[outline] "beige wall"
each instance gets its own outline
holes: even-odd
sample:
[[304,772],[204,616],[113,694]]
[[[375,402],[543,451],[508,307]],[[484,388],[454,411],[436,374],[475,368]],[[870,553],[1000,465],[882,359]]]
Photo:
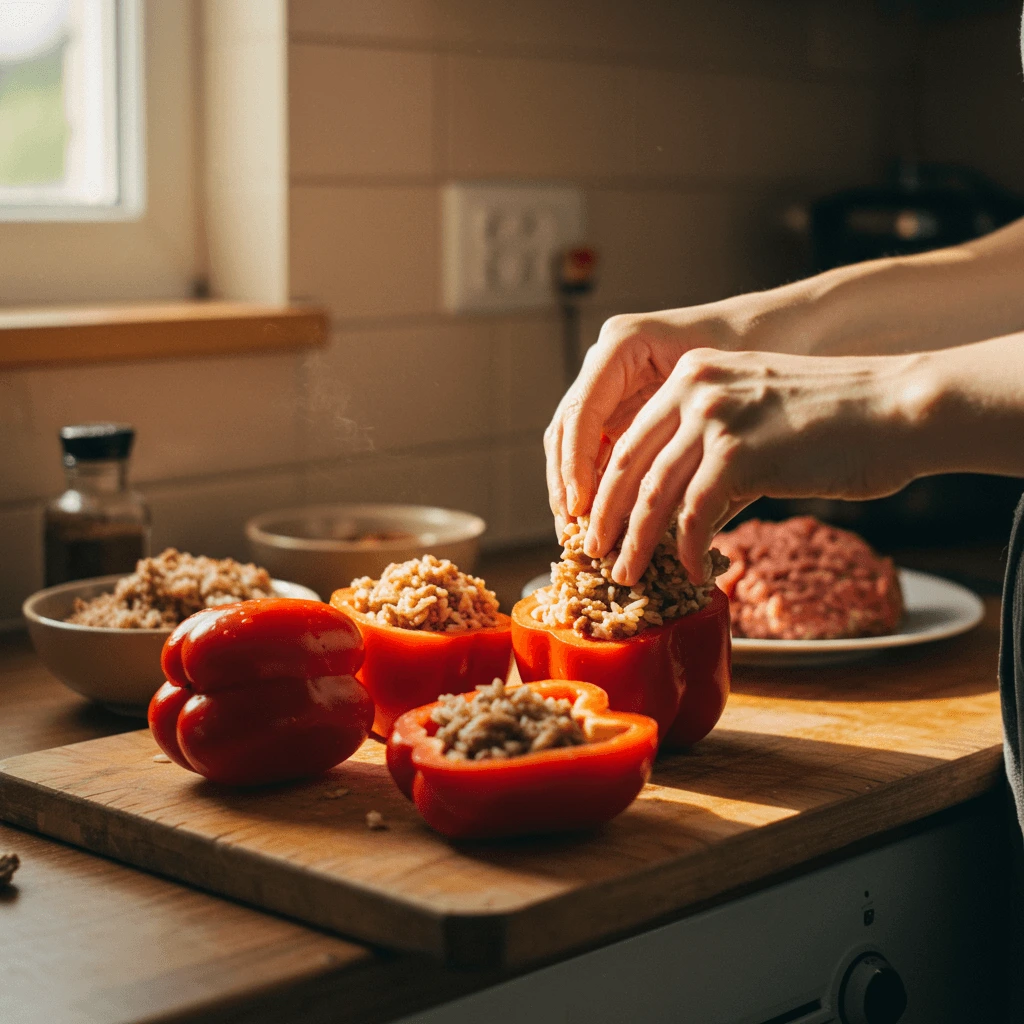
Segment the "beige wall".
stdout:
[[439,186],[449,179],[567,180],[586,190],[591,240],[602,253],[600,284],[583,318],[587,344],[608,314],[702,301],[783,280],[798,271],[781,257],[774,226],[786,198],[871,178],[881,166],[881,85],[886,73],[885,31],[869,3],[684,2],[657,0],[642,3],[454,0],[291,0],[289,8],[290,254],[292,293],[326,301],[335,320],[331,347],[304,365],[315,426],[308,439],[307,494],[318,499],[387,498],[442,502],[476,510],[489,519],[493,544],[550,536],[540,437],[562,391],[559,319],[546,311],[489,317],[446,317],[440,306]]
[[[885,90],[893,50],[891,27],[877,20],[871,0],[648,0],[632,4],[617,0],[293,0],[289,7],[289,270],[291,294],[328,302],[334,320],[331,346],[310,357],[282,355],[22,371],[0,375],[0,619],[15,615],[21,599],[40,582],[39,509],[61,483],[56,429],[79,418],[127,418],[139,428],[135,472],[154,508],[154,542],[215,554],[245,555],[240,524],[257,511],[309,500],[387,499],[437,502],[478,511],[491,523],[490,544],[509,544],[549,535],[539,438],[561,391],[558,318],[544,311],[497,317],[447,317],[440,310],[438,188],[446,179],[485,177],[569,181],[585,188],[593,243],[603,256],[600,286],[583,319],[588,342],[609,313],[704,300],[793,277],[800,269],[774,227],[787,200],[877,176],[889,136]],[[933,110],[938,139],[956,135]]]

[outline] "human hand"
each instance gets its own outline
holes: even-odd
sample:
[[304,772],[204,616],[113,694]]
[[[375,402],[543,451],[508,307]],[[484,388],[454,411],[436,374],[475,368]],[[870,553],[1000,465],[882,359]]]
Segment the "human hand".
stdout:
[[[584,550],[589,557],[603,557],[623,539],[611,577],[617,584],[632,585],[640,578],[672,514],[678,514],[679,558],[692,580],[703,580],[705,555],[713,537],[735,513],[759,496],[869,498],[893,493],[915,476],[909,441],[914,426],[927,412],[929,391],[915,374],[922,356],[824,357],[695,349],[682,354],[665,380],[633,416],[614,442],[592,506]],[[650,386],[651,372],[636,368],[632,379],[645,381],[629,395],[631,404]],[[594,373],[606,396],[596,407],[607,410],[612,395],[623,394]],[[579,424],[567,443],[563,428],[563,447],[582,444]],[[583,448],[583,459],[590,457],[592,446]]]
[[562,399],[544,436],[549,497],[559,535],[567,518],[587,513],[597,492],[599,474],[612,445],[631,424],[636,414],[666,381],[681,356],[692,348],[711,345],[717,347],[735,342],[739,332],[720,304],[647,315],[618,315],[605,322],[596,343],[587,351],[580,374]]

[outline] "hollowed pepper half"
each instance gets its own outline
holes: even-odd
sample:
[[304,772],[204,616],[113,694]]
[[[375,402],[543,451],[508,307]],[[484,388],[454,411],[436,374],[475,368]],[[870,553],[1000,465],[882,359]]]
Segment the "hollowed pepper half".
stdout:
[[316,775],[347,759],[367,737],[374,717],[371,697],[354,676],[363,658],[359,632],[348,618],[322,602],[287,599],[271,599],[243,602],[202,610],[182,622],[165,642],[161,660],[167,682],[156,692],[149,706],[149,726],[159,746],[175,763],[218,782],[236,785],[268,784]]
[[490,684],[494,678],[505,678],[509,670],[512,644],[510,617],[499,613],[497,625],[463,632],[447,633],[402,628],[379,623],[371,616],[356,610],[352,604],[353,588],[342,588],[332,594],[331,605],[352,619],[362,635],[364,657],[358,676],[376,704],[375,731],[386,738],[398,717],[405,712],[434,701],[442,694],[472,691],[476,686]]
[[578,681],[548,680],[527,684],[543,697],[569,700],[589,742],[579,745],[553,748],[502,759],[456,760],[446,757],[431,716],[436,703],[410,710],[398,719],[387,742],[387,764],[397,785],[414,803],[429,826],[452,839],[485,839],[584,830],[608,821],[629,806],[647,782],[657,747],[657,724],[643,715],[608,711],[608,697],[598,686]]
[[595,640],[581,636],[570,628],[549,627],[531,617],[539,599],[533,594],[515,604],[512,614],[512,639],[516,664],[523,681],[543,679],[584,679],[606,690],[611,708],[648,715],[657,721],[662,744],[669,750],[689,746],[709,733],[723,712],[731,684],[731,637],[728,599],[716,588],[707,607],[621,640]]

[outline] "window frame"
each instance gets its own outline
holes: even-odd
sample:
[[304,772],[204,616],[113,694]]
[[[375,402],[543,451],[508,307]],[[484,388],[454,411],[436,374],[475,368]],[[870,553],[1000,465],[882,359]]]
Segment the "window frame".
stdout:
[[0,223],[66,223],[139,220],[146,211],[145,111],[146,105],[143,53],[145,26],[141,0],[114,0],[114,49],[116,62],[113,87],[115,108],[117,199],[112,203],[65,202],[5,204],[0,200]]

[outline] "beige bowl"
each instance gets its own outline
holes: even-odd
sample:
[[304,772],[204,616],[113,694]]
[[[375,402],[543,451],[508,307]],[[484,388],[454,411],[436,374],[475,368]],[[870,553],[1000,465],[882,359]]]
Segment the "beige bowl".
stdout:
[[[266,513],[249,520],[245,528],[253,559],[274,575],[294,580],[328,597],[336,589],[348,586],[353,579],[364,576],[378,578],[389,563],[405,561],[428,553],[452,560],[462,571],[471,572],[476,564],[480,537],[487,527],[483,519],[470,513],[427,506],[386,504],[333,504],[287,509]],[[368,541],[355,539],[370,533],[393,533],[407,536]]]
[[[75,598],[86,600],[111,591],[123,573],[62,584],[36,592],[23,603],[22,610],[35,651],[46,667],[71,689],[121,714],[145,716],[149,700],[165,680],[160,665],[161,648],[173,628],[147,629],[127,629],[86,626],[62,621],[72,612]],[[281,597],[319,600],[318,595],[306,587],[274,579],[274,592]]]

